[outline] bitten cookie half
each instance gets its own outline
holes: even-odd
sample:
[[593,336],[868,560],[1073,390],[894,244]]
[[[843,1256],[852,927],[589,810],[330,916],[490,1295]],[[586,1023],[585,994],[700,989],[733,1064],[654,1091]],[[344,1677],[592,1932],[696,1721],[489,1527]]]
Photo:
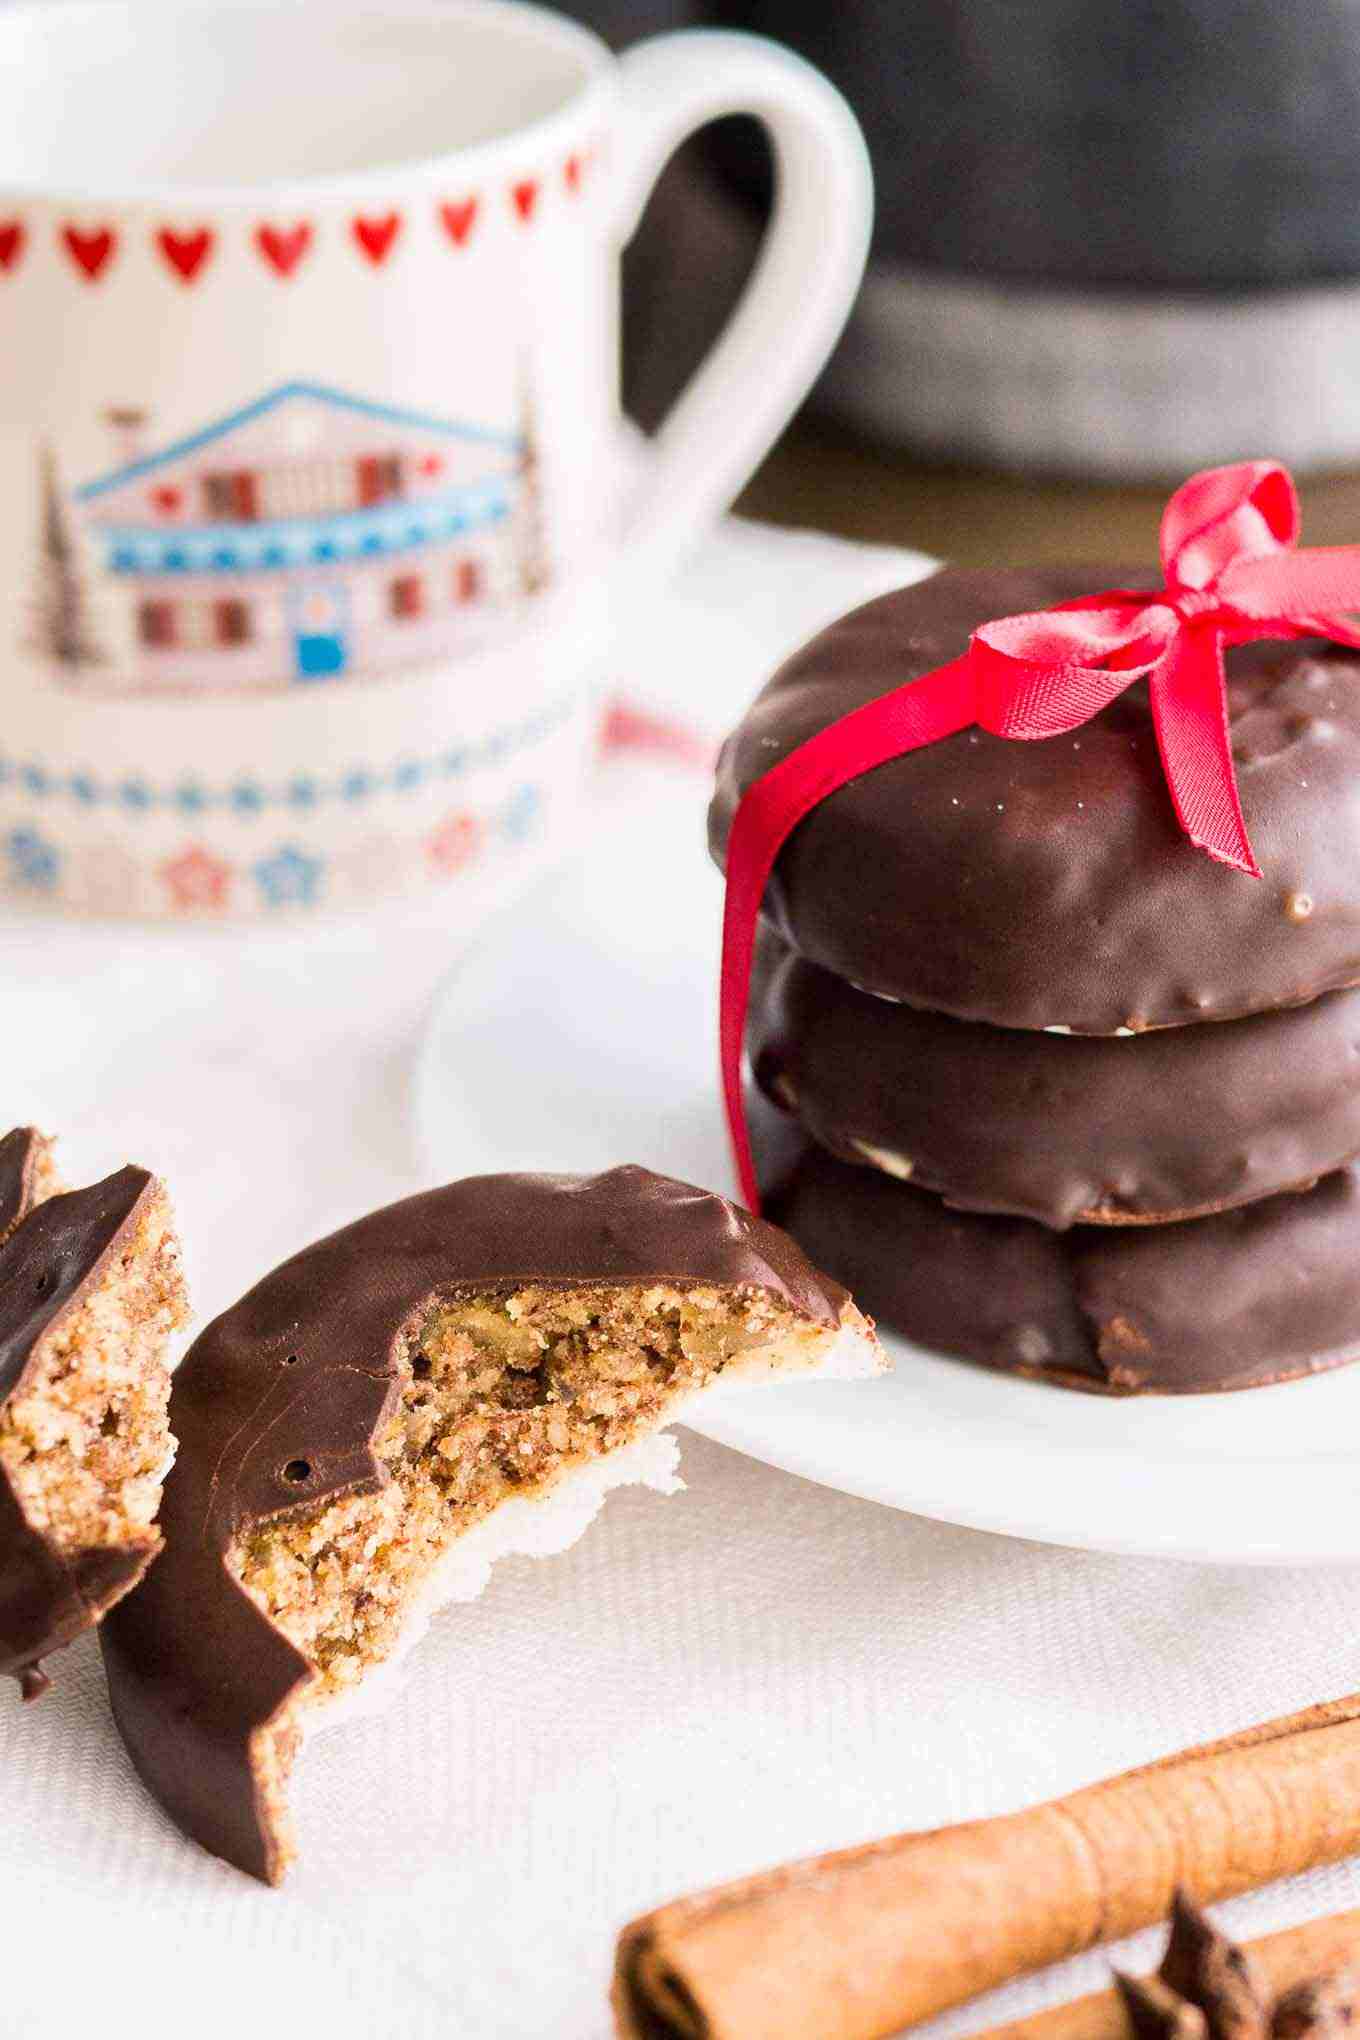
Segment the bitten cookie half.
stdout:
[[654,1434],[720,1378],[874,1373],[886,1364],[871,1330],[844,1289],[820,1275],[786,1236],[718,1196],[630,1166],[593,1177],[513,1175],[472,1178],[376,1212],[293,1257],[203,1332],[176,1375],[171,1417],[180,1445],[161,1514],[167,1549],[142,1588],[117,1611],[102,1638],[115,1717],[141,1777],[185,1834],[252,1875],[277,1883],[294,1853],[284,1792],[301,1740],[411,1645],[437,1606],[479,1593],[497,1556],[560,1551],[586,1528],[609,1488],[630,1481],[674,1487],[675,1445]]
[[0,1671],[18,1678],[25,1698],[36,1698],[49,1684],[41,1662],[99,1620],[144,1574],[161,1545],[155,1521],[173,1445],[168,1420],[168,1338],[188,1318],[179,1249],[167,1194],[147,1171],[128,1166],[85,1190],[64,1192],[53,1167],[49,1142],[33,1128],[18,1128],[0,1140]]

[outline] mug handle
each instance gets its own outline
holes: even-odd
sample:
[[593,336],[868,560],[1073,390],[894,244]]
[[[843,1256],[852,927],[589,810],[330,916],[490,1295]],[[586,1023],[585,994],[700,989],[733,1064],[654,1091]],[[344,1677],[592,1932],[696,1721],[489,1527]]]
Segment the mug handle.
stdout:
[[769,133],[775,162],[775,209],[750,280],[725,330],[660,427],[624,521],[629,573],[665,573],[705,525],[729,505],[806,394],[844,326],[864,272],[873,212],[872,174],[862,131],[841,94],[810,64],[771,40],[735,32],[695,30],[661,36],[634,47],[621,57],[622,100],[616,137],[621,244],[632,238],[655,180],[680,142],[709,122],[738,112],[759,117]]

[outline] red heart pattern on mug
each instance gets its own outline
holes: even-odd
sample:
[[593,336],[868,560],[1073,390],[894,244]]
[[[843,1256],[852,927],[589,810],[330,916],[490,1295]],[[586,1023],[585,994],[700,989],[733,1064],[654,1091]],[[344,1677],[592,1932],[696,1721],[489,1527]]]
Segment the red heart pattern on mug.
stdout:
[[440,208],[440,217],[446,232],[455,245],[461,247],[465,245],[476,223],[480,202],[475,195],[454,203],[443,203]]
[[310,249],[313,233],[311,223],[299,221],[286,228],[276,226],[270,223],[262,223],[256,227],[254,237],[257,250],[278,275],[284,278],[290,277]]
[[183,507],[183,492],[177,487],[169,485],[161,485],[151,490],[151,500],[158,513],[166,515],[174,515]]
[[23,252],[26,241],[26,230],[22,221],[16,219],[0,221],[0,271],[9,271],[16,267]]
[[118,237],[108,225],[88,232],[72,224],[65,224],[61,230],[62,243],[73,262],[87,280],[93,282],[99,278],[116,251]]
[[381,265],[390,253],[401,226],[401,215],[395,211],[380,218],[356,216],[351,223],[354,237],[361,250],[374,265]]
[[210,228],[201,227],[187,234],[180,234],[168,227],[159,229],[156,235],[156,243],[169,266],[184,284],[192,283],[213,251],[216,238]]
[[[302,219],[285,226],[263,221],[254,228],[252,239],[259,255],[280,278],[290,278],[310,252],[314,241],[313,223]],[[206,224],[184,233],[170,227],[157,228],[153,242],[167,265],[184,284],[193,283],[216,252],[218,234]],[[60,228],[60,241],[76,269],[88,281],[97,281],[119,250],[118,232],[107,224],[90,230],[68,222]],[[349,224],[357,247],[376,268],[386,262],[404,225],[401,213],[394,211],[381,216],[355,215]],[[444,232],[455,247],[466,247],[481,218],[481,200],[475,194],[439,205],[438,212]],[[0,273],[14,270],[22,259],[29,236],[20,219],[0,220]],[[541,191],[539,177],[519,180],[509,187],[513,210],[521,223],[528,224],[536,214]],[[590,160],[584,152],[572,152],[561,167],[565,188],[575,195],[580,189]]]

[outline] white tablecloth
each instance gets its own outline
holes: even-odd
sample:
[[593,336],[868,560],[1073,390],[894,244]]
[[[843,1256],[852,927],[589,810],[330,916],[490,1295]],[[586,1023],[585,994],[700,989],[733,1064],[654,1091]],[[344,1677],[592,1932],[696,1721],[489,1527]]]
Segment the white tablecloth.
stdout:
[[[1255,1719],[1360,1687],[1360,1578],[1349,1572],[1239,1572],[1083,1555],[949,1529],[816,1488],[686,1436],[682,1496],[625,1491],[565,1557],[504,1565],[481,1602],[440,1616],[385,1713],[320,1739],[303,1756],[292,1788],[303,1856],[283,1891],[266,1892],[184,1842],[142,1793],[110,1724],[97,1648],[87,1639],[55,1663],[56,1691],[32,1708],[0,1692],[0,1871],[7,1957],[0,2006],[4,2040],[308,2033],[448,2040],[603,2040],[612,1938],[624,1919],[674,1892],[885,1832],[1009,1810]],[[451,944],[425,911],[305,930],[199,934],[2,919],[4,1124],[30,1118],[58,1130],[73,1177],[138,1158],[167,1176],[180,1210],[197,1310],[205,1318],[303,1240],[420,1184],[406,1091],[422,1020]],[[717,725],[732,720],[776,654],[832,610],[901,576],[901,558],[729,525],[703,552],[622,678]],[[1360,1899],[1350,1865],[1225,1909],[1247,1933]],[[1096,1955],[947,2022],[957,2031],[1103,1981],[1105,1958]]]

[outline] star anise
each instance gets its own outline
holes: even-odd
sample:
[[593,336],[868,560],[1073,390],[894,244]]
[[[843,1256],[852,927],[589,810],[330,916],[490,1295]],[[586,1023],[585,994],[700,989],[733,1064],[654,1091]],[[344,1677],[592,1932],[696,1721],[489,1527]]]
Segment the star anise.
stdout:
[[1114,1972],[1134,2040],[1339,2040],[1348,2035],[1360,2040],[1360,1971],[1346,1970],[1300,1982],[1273,2001],[1246,1952],[1226,1937],[1182,1891],[1174,1899],[1168,1947],[1157,1975],[1143,1979]]

